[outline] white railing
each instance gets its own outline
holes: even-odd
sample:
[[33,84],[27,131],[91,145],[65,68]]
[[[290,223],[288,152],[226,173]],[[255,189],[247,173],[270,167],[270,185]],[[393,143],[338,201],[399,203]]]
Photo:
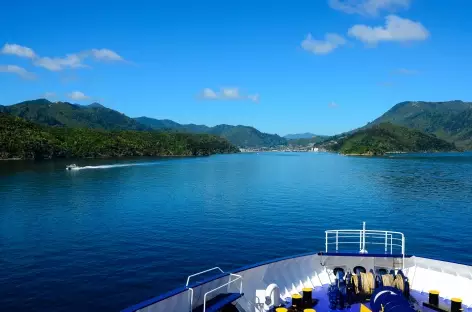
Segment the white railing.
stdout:
[[[235,281],[240,280],[239,293],[242,294],[242,277],[243,276],[231,273],[230,273],[228,282],[220,286],[205,293],[203,301],[203,312],[206,312],[206,309],[207,295],[226,286],[228,286],[232,283],[237,282]],[[235,279],[231,280],[231,277],[236,277]]]
[[403,233],[390,231],[366,230],[364,221],[362,230],[331,230],[325,231],[325,252],[333,252],[333,246],[334,248],[334,252],[340,252],[348,250],[352,252],[353,248],[343,248],[343,247],[355,245],[359,244],[359,253],[367,253],[368,251],[365,245],[372,245],[378,249],[374,251],[379,251],[379,246],[383,246],[383,250],[385,254],[400,254],[404,260],[405,250],[405,238]]
[[190,308],[189,311],[191,312],[193,309],[193,296],[194,292],[193,288],[187,286],[190,284],[190,279],[193,277],[207,273],[213,271],[220,271],[220,273],[224,273],[224,271],[219,267],[215,267],[210,269],[209,269],[193,274],[188,276],[186,284],[187,289],[188,287],[189,293],[189,304]]
[[208,272],[216,270],[221,271],[219,272],[224,273],[224,271],[219,267],[215,267],[213,268],[196,273],[188,276],[187,280],[186,287],[188,287],[191,278]]

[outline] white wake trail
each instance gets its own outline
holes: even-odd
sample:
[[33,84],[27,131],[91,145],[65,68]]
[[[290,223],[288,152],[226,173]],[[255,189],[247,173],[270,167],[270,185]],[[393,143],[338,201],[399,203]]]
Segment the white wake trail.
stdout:
[[106,169],[122,167],[139,166],[146,166],[155,165],[159,163],[157,162],[146,162],[142,163],[137,163],[121,164],[105,165],[89,166],[77,167],[71,168],[71,170],[76,171],[80,170],[93,169]]

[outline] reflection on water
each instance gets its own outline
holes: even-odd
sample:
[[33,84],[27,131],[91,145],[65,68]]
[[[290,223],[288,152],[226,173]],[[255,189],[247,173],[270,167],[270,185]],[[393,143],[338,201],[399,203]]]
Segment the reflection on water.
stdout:
[[[216,156],[200,158],[53,161],[31,162],[16,161],[0,162],[0,294],[0,305],[4,310],[67,311],[101,310],[114,311],[183,284],[188,274],[216,265],[228,269],[281,256],[324,249],[324,229],[360,227],[363,220],[370,228],[405,231],[408,253],[472,263],[470,254],[471,218],[472,154],[409,155],[401,154],[375,158],[351,157],[312,153],[260,153]],[[72,162],[88,170],[66,171],[64,167]]]

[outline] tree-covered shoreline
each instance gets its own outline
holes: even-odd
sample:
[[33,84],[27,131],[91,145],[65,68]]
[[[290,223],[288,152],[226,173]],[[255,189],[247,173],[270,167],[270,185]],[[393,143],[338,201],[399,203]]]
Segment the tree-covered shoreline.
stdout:
[[101,158],[139,156],[202,156],[226,153],[235,153],[240,151],[225,139],[216,136],[204,134],[175,133],[152,131],[143,131],[125,130],[109,131],[96,129],[41,126],[17,117],[0,113],[0,159],[42,159],[65,158]]
[[330,151],[337,152],[341,154],[355,156],[381,156],[389,153],[412,152],[446,152],[459,150],[454,144],[425,133],[388,123],[382,123],[369,128],[360,130],[333,141],[325,142],[320,145]]

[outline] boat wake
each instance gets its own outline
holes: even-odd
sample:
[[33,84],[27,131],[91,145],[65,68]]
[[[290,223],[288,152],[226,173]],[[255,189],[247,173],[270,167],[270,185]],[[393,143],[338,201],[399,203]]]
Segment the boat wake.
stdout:
[[73,171],[85,170],[98,169],[107,169],[123,167],[140,166],[146,166],[155,165],[159,163],[157,162],[145,162],[141,163],[137,163],[119,164],[105,165],[89,166],[85,166],[79,167],[81,166],[74,167],[69,170]]

